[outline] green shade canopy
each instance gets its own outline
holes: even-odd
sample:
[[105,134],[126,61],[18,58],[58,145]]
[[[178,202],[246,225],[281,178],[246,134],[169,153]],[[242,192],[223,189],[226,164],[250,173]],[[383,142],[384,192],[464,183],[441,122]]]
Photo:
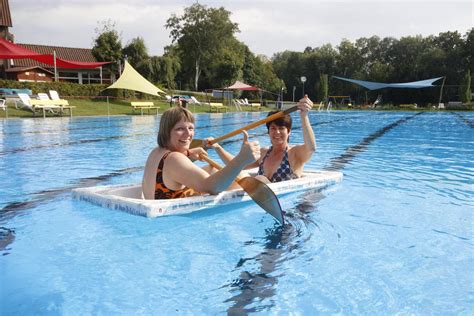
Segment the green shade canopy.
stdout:
[[137,91],[157,96],[161,93],[163,94],[166,93],[154,85],[137,72],[126,60],[124,70],[121,75],[119,79],[106,89],[124,89]]

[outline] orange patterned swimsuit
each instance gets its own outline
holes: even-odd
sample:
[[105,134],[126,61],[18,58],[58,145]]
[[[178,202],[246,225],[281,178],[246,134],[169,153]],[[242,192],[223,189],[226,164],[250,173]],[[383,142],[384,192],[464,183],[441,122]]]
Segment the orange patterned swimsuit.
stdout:
[[167,152],[161,159],[157,168],[156,178],[155,191],[155,199],[171,199],[187,197],[191,196],[196,195],[196,191],[190,188],[185,187],[185,188],[178,190],[172,190],[166,187],[163,181],[163,168],[164,162],[166,158],[170,152]]

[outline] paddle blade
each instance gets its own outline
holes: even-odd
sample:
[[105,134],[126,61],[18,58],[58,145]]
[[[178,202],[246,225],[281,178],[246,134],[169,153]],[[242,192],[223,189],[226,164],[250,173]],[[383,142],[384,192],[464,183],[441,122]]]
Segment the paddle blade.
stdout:
[[203,143],[203,140],[199,139],[193,139],[191,142],[190,146],[189,147],[190,149],[200,147],[202,147]]
[[246,177],[237,181],[244,191],[248,193],[251,198],[261,207],[267,212],[271,215],[280,223],[284,226],[284,219],[282,210],[278,199],[274,192],[264,183],[257,179],[252,177]]

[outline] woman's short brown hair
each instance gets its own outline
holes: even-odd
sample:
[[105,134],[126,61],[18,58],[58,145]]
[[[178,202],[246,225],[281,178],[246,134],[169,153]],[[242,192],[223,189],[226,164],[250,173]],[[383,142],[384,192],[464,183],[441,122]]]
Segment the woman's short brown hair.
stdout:
[[172,108],[165,111],[161,117],[158,135],[157,137],[158,145],[163,148],[167,148],[169,144],[170,139],[171,131],[176,124],[182,120],[186,122],[195,123],[195,119],[192,113],[188,110],[179,106],[177,106]]
[[[274,120],[266,123],[267,129],[267,131],[269,131],[270,125],[273,123],[278,126],[282,126],[287,128],[288,132],[290,132],[292,127],[292,119],[290,115],[288,114],[284,115],[284,116]],[[280,111],[270,111],[267,116],[267,117],[279,112]]]

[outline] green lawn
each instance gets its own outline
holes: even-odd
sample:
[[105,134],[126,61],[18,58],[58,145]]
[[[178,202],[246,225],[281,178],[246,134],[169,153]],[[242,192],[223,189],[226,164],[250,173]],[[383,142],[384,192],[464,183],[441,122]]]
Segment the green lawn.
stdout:
[[[80,99],[68,99],[70,105],[75,107],[73,110],[73,116],[91,116],[124,115],[141,115],[139,110],[134,112],[130,105],[130,101],[115,100],[110,100],[108,104],[106,100]],[[11,100],[7,101],[9,119],[10,118],[23,117],[34,117],[33,112],[25,109],[16,109],[14,101]],[[198,105],[189,104],[188,109],[195,113],[210,113],[209,106],[205,105],[198,106]],[[157,100],[153,100],[154,104],[159,107],[159,113],[163,113],[167,109],[171,107],[168,102]],[[242,107],[242,111],[252,111],[252,107]],[[229,106],[227,111],[232,112],[236,110],[234,106]],[[5,111],[0,110],[0,118],[5,118]],[[260,111],[268,111],[272,109],[263,107]],[[151,115],[156,114],[156,110],[150,110]],[[36,117],[42,117],[42,114],[37,114]],[[51,114],[47,114],[48,117],[55,116]],[[149,113],[144,110],[145,115]]]

